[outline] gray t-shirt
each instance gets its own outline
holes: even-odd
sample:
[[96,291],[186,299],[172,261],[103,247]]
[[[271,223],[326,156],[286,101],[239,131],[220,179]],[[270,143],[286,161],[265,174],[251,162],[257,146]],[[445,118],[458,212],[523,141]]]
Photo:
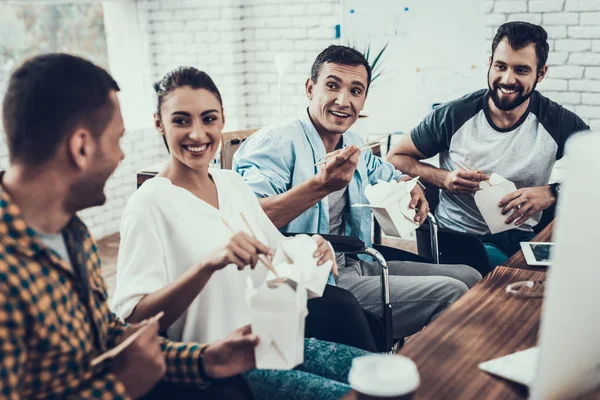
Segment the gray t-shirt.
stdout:
[[347,208],[347,189],[346,187],[342,189],[328,194],[329,214],[329,233],[333,235],[345,235],[344,215]]
[[[345,217],[348,213],[348,200],[346,188],[333,192],[328,195],[329,213],[329,233],[333,235],[346,235],[345,222]],[[339,269],[340,268],[360,263],[355,259],[347,256],[343,253],[336,253],[336,260]]]
[[[328,194],[329,214],[329,233],[333,235],[346,235],[345,228],[344,214],[346,210],[348,201],[347,200],[347,189],[346,187],[342,189]],[[345,255],[342,253],[336,253],[336,261],[339,268],[345,267]]]
[[[532,94],[528,109],[520,120],[511,128],[501,129],[493,123],[488,106],[488,89],[483,89],[438,107],[411,131],[411,137],[417,149],[428,158],[440,153],[440,168],[451,171],[457,168],[452,160],[462,160],[474,168],[485,173],[495,173],[515,183],[517,188],[548,185],[554,162],[562,157],[566,140],[572,134],[589,128],[578,116],[535,91]],[[486,235],[490,232],[474,201],[473,195],[458,195],[445,191],[441,191],[439,204],[435,211],[441,227],[474,235]],[[528,221],[516,229],[531,231],[541,218],[541,212],[531,216],[534,222]]]
[[37,232],[38,235],[45,244],[51,249],[57,252],[60,257],[65,260],[69,268],[72,270],[72,267],[68,250],[62,234],[48,234]]

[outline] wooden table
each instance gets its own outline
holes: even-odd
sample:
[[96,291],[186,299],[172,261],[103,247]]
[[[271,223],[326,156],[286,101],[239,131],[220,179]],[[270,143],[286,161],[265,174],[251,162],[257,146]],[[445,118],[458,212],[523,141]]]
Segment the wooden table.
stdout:
[[[527,399],[528,391],[526,387],[490,375],[478,369],[479,363],[531,347],[536,346],[543,298],[519,298],[506,293],[505,288],[507,284],[519,281],[532,280],[544,280],[546,276],[545,268],[527,266],[521,250],[503,266],[497,268],[456,302],[450,308],[418,334],[409,339],[400,353],[412,359],[418,366],[422,381],[416,399]],[[533,241],[545,242],[550,241],[554,226],[554,221],[537,235]],[[585,398],[600,398],[600,389]]]

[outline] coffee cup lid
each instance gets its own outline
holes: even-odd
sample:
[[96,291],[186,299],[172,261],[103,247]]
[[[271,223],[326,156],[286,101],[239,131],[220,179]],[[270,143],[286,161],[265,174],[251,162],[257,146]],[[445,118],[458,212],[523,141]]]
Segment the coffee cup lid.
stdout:
[[383,397],[388,397],[405,395],[413,392],[419,387],[420,379],[416,364],[408,358],[400,355],[386,354],[375,354],[356,358],[352,361],[352,367],[348,378],[351,386],[354,390],[367,395]]

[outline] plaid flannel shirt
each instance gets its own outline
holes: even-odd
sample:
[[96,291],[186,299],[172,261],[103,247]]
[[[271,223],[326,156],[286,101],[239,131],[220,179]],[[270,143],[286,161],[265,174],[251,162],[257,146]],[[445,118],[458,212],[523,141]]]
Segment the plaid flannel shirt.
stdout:
[[[0,398],[15,399],[28,398],[113,399],[129,399],[124,384],[110,370],[110,361],[91,368],[90,360],[117,344],[126,325],[109,310],[105,285],[100,272],[100,261],[95,243],[83,222],[76,215],[62,231],[70,254],[72,268],[53,250],[48,248],[24,220],[20,210],[0,185]],[[160,339],[167,366],[166,380],[173,383],[202,384],[199,372],[199,355],[203,345],[180,343]]]

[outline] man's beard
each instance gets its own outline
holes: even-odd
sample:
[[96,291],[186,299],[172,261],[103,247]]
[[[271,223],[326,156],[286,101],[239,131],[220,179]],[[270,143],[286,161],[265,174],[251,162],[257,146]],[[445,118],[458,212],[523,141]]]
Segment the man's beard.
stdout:
[[[510,111],[516,108],[522,104],[530,98],[537,85],[537,79],[534,83],[534,86],[528,93],[524,94],[522,93],[523,89],[520,85],[499,85],[498,83],[494,83],[492,88],[489,82],[489,71],[488,74],[488,86],[491,98],[496,107],[500,110],[505,111]],[[500,91],[500,87],[510,90],[515,90],[518,96],[513,100],[509,100],[507,99],[501,100],[498,91]]]
[[73,213],[74,213],[87,208],[103,205],[106,201],[106,197],[104,193],[104,188],[107,178],[105,175],[99,175],[95,174],[73,183],[69,191],[69,195],[65,204],[65,209]]
[[106,197],[104,192],[104,188],[108,180],[116,168],[108,162],[100,153],[95,160],[95,170],[90,172],[72,184],[69,193],[68,197],[65,203],[65,208],[71,212],[74,213],[87,208],[103,205],[106,201]]

